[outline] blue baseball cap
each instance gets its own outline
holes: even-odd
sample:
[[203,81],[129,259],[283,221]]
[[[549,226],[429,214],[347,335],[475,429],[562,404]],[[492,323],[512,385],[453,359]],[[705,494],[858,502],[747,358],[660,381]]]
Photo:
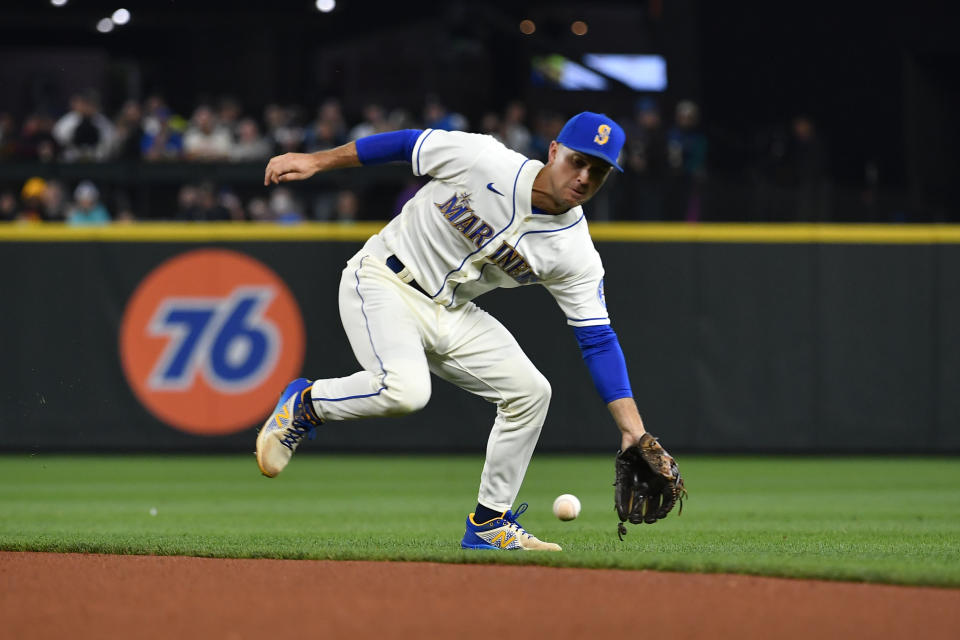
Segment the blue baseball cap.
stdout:
[[599,158],[610,164],[619,171],[624,172],[617,162],[625,140],[625,134],[621,126],[604,114],[589,112],[582,112],[568,120],[558,135],[556,141],[569,148],[585,154]]

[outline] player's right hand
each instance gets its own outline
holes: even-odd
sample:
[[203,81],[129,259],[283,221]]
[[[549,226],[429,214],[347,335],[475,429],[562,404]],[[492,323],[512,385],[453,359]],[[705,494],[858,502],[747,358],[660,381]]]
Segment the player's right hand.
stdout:
[[307,179],[316,173],[318,169],[312,154],[296,153],[288,153],[271,158],[267,165],[265,172],[264,185],[277,184],[284,182]]

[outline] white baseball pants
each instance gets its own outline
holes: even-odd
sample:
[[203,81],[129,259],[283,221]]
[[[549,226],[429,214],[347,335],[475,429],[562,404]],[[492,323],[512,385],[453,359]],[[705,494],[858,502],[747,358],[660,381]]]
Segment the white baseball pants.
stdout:
[[346,377],[314,381],[311,391],[314,409],[322,420],[331,421],[406,414],[424,408],[431,394],[430,372],[496,404],[497,414],[487,445],[485,462],[481,475],[478,503],[498,511],[512,509],[545,419],[551,394],[550,384],[528,359],[512,335],[500,322],[470,302],[454,309],[444,309],[403,281],[384,263],[389,252],[376,235],[348,263],[343,272],[338,298],[342,322],[354,353],[363,370]]

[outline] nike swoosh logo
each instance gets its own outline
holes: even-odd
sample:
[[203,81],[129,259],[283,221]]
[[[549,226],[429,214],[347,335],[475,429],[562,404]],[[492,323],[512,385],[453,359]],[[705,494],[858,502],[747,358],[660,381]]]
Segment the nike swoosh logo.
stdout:
[[493,183],[491,182],[486,185],[488,190],[489,190],[499,195],[503,196],[504,194],[500,192],[493,187]]

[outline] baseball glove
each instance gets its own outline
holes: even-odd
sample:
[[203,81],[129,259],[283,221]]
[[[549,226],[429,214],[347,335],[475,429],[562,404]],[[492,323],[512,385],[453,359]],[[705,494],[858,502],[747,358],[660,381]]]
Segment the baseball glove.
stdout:
[[618,536],[621,541],[627,532],[624,521],[639,524],[643,522],[652,524],[668,515],[676,503],[680,503],[678,514],[682,512],[682,503],[687,494],[684,483],[674,459],[651,434],[645,433],[636,444],[617,454],[615,464],[615,507],[619,517]]

